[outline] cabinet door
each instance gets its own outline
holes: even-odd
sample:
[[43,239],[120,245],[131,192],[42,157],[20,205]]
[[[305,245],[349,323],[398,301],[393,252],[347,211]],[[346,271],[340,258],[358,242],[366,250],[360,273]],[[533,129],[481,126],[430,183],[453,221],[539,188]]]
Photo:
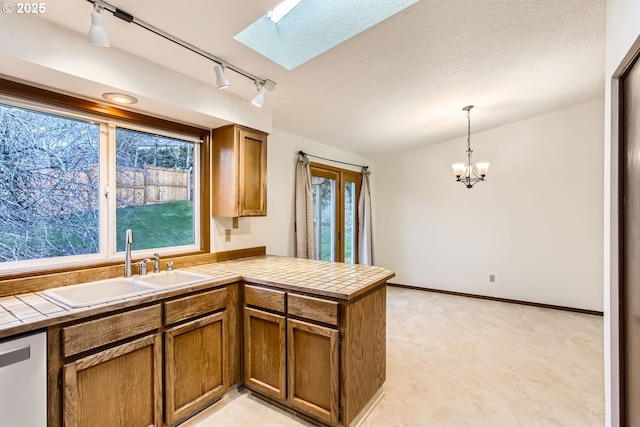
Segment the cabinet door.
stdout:
[[267,184],[266,179],[266,174],[267,138],[265,134],[257,132],[253,132],[239,127],[238,133],[239,145],[239,160],[240,164],[239,171],[239,216],[263,216],[267,214],[266,199]]
[[92,427],[99,426],[122,427],[145,427],[162,425],[162,347],[160,334],[154,334],[115,347],[64,365],[64,427]]
[[165,354],[166,360],[165,369],[166,383],[165,387],[166,418],[167,424],[172,424],[177,420],[187,416],[207,405],[222,395],[228,388],[229,369],[228,346],[228,334],[227,311],[222,311],[167,330],[165,337]]
[[244,375],[245,383],[251,388],[282,400],[286,399],[286,374],[285,365],[286,361],[285,344],[285,316],[273,314],[250,308],[245,307],[244,312]]
[[296,408],[306,412],[328,422],[337,424],[339,419],[338,413],[339,401],[339,358],[338,331],[336,330],[296,320],[288,319],[288,363],[289,403]]

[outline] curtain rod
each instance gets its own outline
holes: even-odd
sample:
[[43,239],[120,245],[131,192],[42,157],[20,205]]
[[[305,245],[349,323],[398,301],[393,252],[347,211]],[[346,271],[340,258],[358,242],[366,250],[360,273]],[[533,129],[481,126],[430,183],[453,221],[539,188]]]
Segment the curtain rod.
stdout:
[[312,157],[332,162],[349,165],[353,166],[360,167],[366,170],[369,168],[368,166],[360,165],[352,163],[336,160],[326,158],[314,155],[309,154],[299,150],[298,154],[305,157]]

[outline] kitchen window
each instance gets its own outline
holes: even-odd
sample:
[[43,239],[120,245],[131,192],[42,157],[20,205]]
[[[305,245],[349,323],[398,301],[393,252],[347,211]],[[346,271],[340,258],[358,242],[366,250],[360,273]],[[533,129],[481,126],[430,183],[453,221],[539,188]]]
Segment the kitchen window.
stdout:
[[115,199],[116,247],[118,251],[125,251],[125,229],[134,231],[134,249],[153,249],[180,246],[195,249],[199,211],[196,195],[200,194],[197,187],[199,183],[195,178],[198,153],[195,149],[197,142],[120,127],[115,127],[116,162],[116,190]]
[[29,271],[71,266],[123,257],[125,229],[130,228],[134,234],[134,257],[146,257],[157,251],[164,255],[201,251],[208,240],[202,240],[201,183],[201,135],[177,132],[143,123],[132,123],[128,121],[9,97],[0,97],[0,271],[11,272]]
[[357,255],[358,229],[358,214],[357,210],[361,180],[361,174],[356,172],[334,167],[312,163],[310,167],[312,178],[312,187],[316,249],[316,256],[318,260],[344,262],[353,264],[358,262]]

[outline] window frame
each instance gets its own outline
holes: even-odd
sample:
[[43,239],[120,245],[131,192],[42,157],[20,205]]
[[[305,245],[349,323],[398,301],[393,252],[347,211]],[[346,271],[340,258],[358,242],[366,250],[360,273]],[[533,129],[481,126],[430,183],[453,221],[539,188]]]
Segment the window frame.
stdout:
[[355,182],[355,191],[354,204],[355,208],[354,229],[355,234],[353,252],[354,250],[354,265],[359,263],[358,251],[359,223],[359,211],[358,206],[362,182],[362,173],[355,171],[336,167],[311,161],[310,166],[311,177],[317,176],[336,180],[335,220],[334,239],[335,244],[334,251],[334,262],[344,262],[345,248],[344,249],[345,233],[345,221],[344,214],[345,210],[344,195],[346,192],[346,182]]
[[[94,120],[100,123],[100,137],[113,138],[110,144],[100,144],[100,192],[102,196],[107,182],[111,191],[115,191],[115,143],[115,126],[191,141],[200,140],[193,149],[199,153],[199,181],[200,191],[194,190],[194,209],[198,209],[199,219],[199,236],[195,236],[196,243],[199,239],[199,249],[175,247],[165,253],[174,256],[182,256],[210,253],[210,213],[211,171],[209,159],[211,154],[211,130],[147,115],[88,100],[82,99],[0,78],[0,102],[18,107],[69,118],[89,121]],[[59,257],[11,262],[11,266],[3,268],[0,262],[0,278],[29,276],[35,272],[39,274],[78,270],[88,266],[97,267],[121,264],[122,252],[116,252],[115,244],[115,223],[115,206],[106,205],[107,197],[100,197],[100,210],[105,213],[100,218],[100,246],[98,254]],[[133,253],[134,258],[143,257],[155,250],[138,250]],[[108,183],[106,179],[107,170],[113,167],[113,172]],[[102,238],[104,226],[107,234],[108,243]],[[107,152],[107,145],[113,148],[113,153]],[[107,243],[110,248],[107,253]]]
[[[107,161],[107,170],[110,171],[108,184],[110,192],[117,192],[117,173],[116,169],[117,161],[117,128],[119,128],[181,140],[194,143],[194,163],[198,162],[198,170],[201,166],[200,151],[195,147],[201,144],[201,140],[190,135],[173,133],[144,126],[131,124],[114,120],[107,123],[108,154]],[[107,227],[107,243],[110,249],[107,254],[108,258],[115,257],[124,257],[124,251],[118,251],[116,243],[117,239],[116,231],[117,227],[117,207],[114,198],[108,208],[106,218],[108,222]],[[201,194],[202,184],[199,180],[194,180],[194,219],[202,223],[201,214],[202,216],[201,206],[203,201],[196,195]],[[194,233],[194,245],[172,246],[169,250],[165,250],[164,254],[171,255],[194,251],[195,246],[199,245],[202,238]],[[153,253],[158,252],[161,248],[132,250],[132,256],[143,258],[153,257]],[[134,247],[135,245],[135,229],[134,234]]]

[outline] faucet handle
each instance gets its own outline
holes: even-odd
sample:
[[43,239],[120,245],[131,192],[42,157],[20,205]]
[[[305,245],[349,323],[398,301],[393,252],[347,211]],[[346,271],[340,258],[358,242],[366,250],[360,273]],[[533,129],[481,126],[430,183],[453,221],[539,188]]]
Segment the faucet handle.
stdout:
[[168,271],[172,271],[173,269],[173,261],[169,261],[167,262],[167,266],[166,270]]
[[153,272],[155,273],[159,273],[160,271],[160,256],[157,252],[153,254],[154,258],[154,268]]
[[147,262],[152,261],[148,258],[145,258],[139,262],[139,275],[146,275],[147,273]]

